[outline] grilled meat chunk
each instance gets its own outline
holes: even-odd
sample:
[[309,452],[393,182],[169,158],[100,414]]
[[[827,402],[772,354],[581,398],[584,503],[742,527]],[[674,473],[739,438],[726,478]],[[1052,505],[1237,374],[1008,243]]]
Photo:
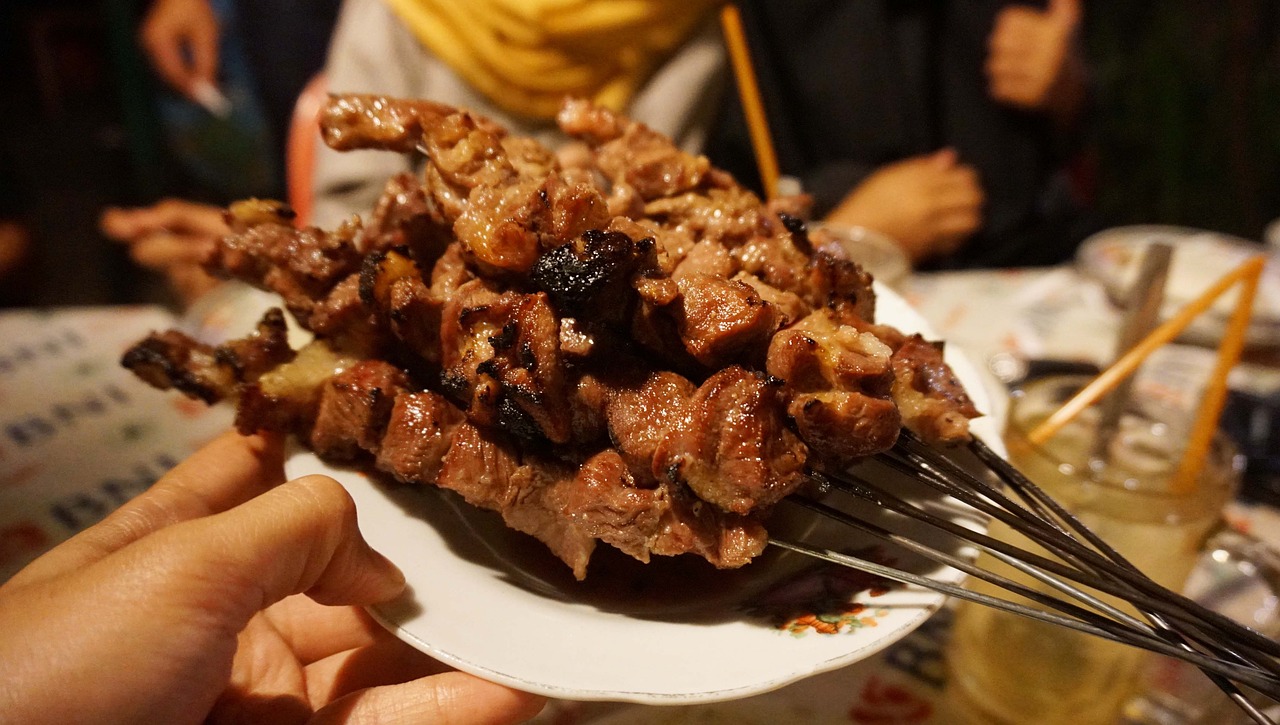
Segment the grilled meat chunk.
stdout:
[[818,454],[838,464],[849,464],[860,458],[886,450],[895,443],[902,420],[890,394],[893,378],[890,348],[874,335],[839,323],[837,313],[828,308],[815,311],[790,328],[781,331],[771,339],[766,366],[769,374],[786,382],[787,409],[804,441]]
[[632,277],[646,272],[657,275],[653,238],[634,240],[620,232],[588,230],[577,239],[543,253],[532,268],[531,282],[547,293],[559,314],[606,324],[620,324],[629,318],[637,298],[632,283]]
[[708,368],[717,369],[736,359],[756,363],[762,359],[770,338],[780,327],[783,316],[777,308],[765,301],[753,287],[741,282],[694,274],[676,281],[682,295],[676,303],[677,327],[686,351],[697,361]]
[[467,412],[468,419],[479,425],[500,428],[529,441],[569,442],[572,431],[568,383],[560,354],[558,321],[544,293],[524,294],[513,292],[496,293],[479,279],[463,285],[445,307],[441,328],[443,379],[446,390]]
[[309,437],[309,446],[320,455],[334,461],[353,462],[363,453],[377,453],[391,416],[393,404],[399,394],[406,391],[408,379],[402,370],[380,360],[361,360],[327,380],[321,388],[315,422]]
[[568,100],[557,117],[561,129],[571,136],[585,142],[595,150],[597,167],[615,183],[624,183],[645,200],[671,196],[698,188],[711,175],[712,166],[705,156],[695,156],[682,151],[669,139],[645,125],[621,117],[606,109],[581,100]]
[[675,373],[666,371],[653,371],[643,376],[636,371],[622,379],[615,377],[603,406],[610,438],[638,485],[651,487],[657,483],[653,473],[655,455],[667,432],[687,423],[689,414],[688,405],[697,387],[689,380]]
[[253,285],[280,295],[288,309],[303,326],[308,328],[312,312],[341,280],[359,271],[364,256],[353,242],[358,231],[353,227],[344,227],[334,234],[316,228],[298,229],[272,220],[250,225],[221,239],[205,263],[206,268],[215,275],[240,279]]
[[979,412],[950,367],[945,362],[940,348],[927,342],[919,335],[912,335],[893,353],[892,362],[894,372],[893,395],[905,426],[926,440],[951,444],[967,441],[969,437],[968,420],[978,416]]
[[803,483],[807,450],[786,424],[786,417],[778,398],[778,386],[761,375],[737,366],[730,366],[714,374],[697,389],[689,403],[687,420],[669,429],[658,448],[653,461],[655,475],[667,481],[684,483],[701,499],[729,512],[743,514],[771,506]]
[[357,149],[380,149],[408,153],[414,151],[421,142],[425,127],[436,123],[455,111],[450,107],[428,101],[388,98],[383,96],[348,94],[332,96],[321,113],[320,121],[322,136],[328,146],[341,151]]

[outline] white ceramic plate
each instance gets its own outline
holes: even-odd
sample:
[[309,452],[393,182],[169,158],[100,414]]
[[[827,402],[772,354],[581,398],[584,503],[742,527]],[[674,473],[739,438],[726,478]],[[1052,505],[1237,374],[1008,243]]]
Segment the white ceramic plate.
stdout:
[[[1120,304],[1125,300],[1138,275],[1142,255],[1147,246],[1156,242],[1167,242],[1173,245],[1174,252],[1166,285],[1162,318],[1167,319],[1199,296],[1215,282],[1254,255],[1265,254],[1272,256],[1266,267],[1255,299],[1253,317],[1247,335],[1248,343],[1255,346],[1280,346],[1280,265],[1270,250],[1258,243],[1220,233],[1176,226],[1134,225],[1104,230],[1084,240],[1077,254],[1077,265],[1083,273],[1098,280],[1111,298]],[[1235,306],[1236,292],[1230,291],[1218,299],[1214,306],[1194,321],[1183,336],[1191,342],[1216,345]]]
[[[385,486],[357,472],[332,468],[308,452],[296,452],[286,464],[290,477],[320,472],[334,476],[346,486],[357,502],[360,527],[371,544],[403,568],[411,590],[402,600],[372,609],[374,616],[405,641],[460,670],[520,689],[563,699],[625,701],[652,704],[683,704],[727,700],[763,692],[866,658],[908,634],[942,604],[944,598],[929,591],[900,586],[872,593],[863,575],[772,548],[760,559],[737,571],[718,572],[696,557],[660,558],[645,566],[600,545],[585,582],[580,583],[534,539],[506,529],[496,514],[469,507],[450,492],[430,487]],[[866,551],[899,567],[957,582],[961,573],[913,557],[831,523],[817,523],[811,514],[795,514],[769,523],[771,533],[850,551]],[[905,330],[929,332],[920,318],[896,295],[881,287],[878,318]],[[985,387],[973,367],[953,349],[946,357],[983,410],[990,410]],[[998,447],[998,420],[975,420],[975,431]],[[904,478],[897,485],[913,496],[932,497]],[[887,522],[887,513],[876,510],[862,512]],[[954,517],[976,527],[962,511]]]

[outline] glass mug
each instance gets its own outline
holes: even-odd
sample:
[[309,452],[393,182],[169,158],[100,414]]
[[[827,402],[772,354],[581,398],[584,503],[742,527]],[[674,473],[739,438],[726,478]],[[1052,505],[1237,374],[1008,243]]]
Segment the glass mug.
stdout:
[[[1197,561],[1205,541],[1218,526],[1222,510],[1235,493],[1244,465],[1233,444],[1220,435],[1214,442],[1195,487],[1183,493],[1170,487],[1194,410],[1134,397],[1105,446],[1105,457],[1095,457],[1095,438],[1102,410],[1097,406],[1087,409],[1043,445],[1032,444],[1026,436],[1091,380],[1081,376],[1058,376],[1029,381],[1011,396],[1005,438],[1010,462],[1153,580],[1174,591],[1179,590]],[[948,649],[948,699],[960,715],[981,723],[1089,724],[1114,722],[1124,702],[1138,688],[1145,652],[1128,646],[966,602],[959,603]],[[1046,586],[983,554],[979,565],[1045,592]],[[991,522],[990,535],[1042,554],[1048,553],[999,522]],[[1026,602],[984,582],[970,579],[971,589]],[[1113,605],[1119,600],[1102,596]]]

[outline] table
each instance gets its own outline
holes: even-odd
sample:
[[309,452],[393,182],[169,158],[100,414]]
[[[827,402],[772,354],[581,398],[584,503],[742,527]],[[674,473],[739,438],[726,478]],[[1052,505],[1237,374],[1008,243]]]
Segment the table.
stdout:
[[[267,298],[240,296],[207,302],[182,319],[159,307],[77,308],[0,313],[0,582],[10,576],[39,553],[98,520],[160,476],[163,472],[229,425],[230,413],[143,386],[117,364],[122,350],[151,330],[178,325],[205,336],[248,329]],[[1104,365],[1110,360],[1119,315],[1098,287],[1066,268],[916,275],[905,282],[902,293],[945,339],[969,353],[979,367],[999,371],[1002,361],[1025,357],[1070,359]],[[904,640],[869,660],[763,695],[723,704],[659,709],[596,703],[555,703],[538,721],[557,725],[647,723],[944,723],[957,722],[945,693],[944,653],[950,614],[945,608]],[[1213,353],[1180,349],[1164,357],[1156,370],[1177,393],[1192,394]],[[1236,525],[1280,538],[1280,516],[1270,507],[1236,506],[1230,514]],[[1247,373],[1246,385],[1271,386],[1273,372]]]

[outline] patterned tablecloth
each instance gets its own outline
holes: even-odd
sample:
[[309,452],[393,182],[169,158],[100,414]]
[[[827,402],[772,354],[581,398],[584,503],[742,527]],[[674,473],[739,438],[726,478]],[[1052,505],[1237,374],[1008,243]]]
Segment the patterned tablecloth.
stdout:
[[164,329],[176,323],[172,314],[155,307],[123,307],[7,311],[0,315],[0,582],[6,579],[42,551],[90,525],[139,492],[230,423],[230,410],[216,409],[144,386],[118,363],[124,349],[154,329]]
[[[154,306],[10,311],[0,314],[0,582],[41,552],[101,518],[229,424],[229,413],[144,387],[117,364],[123,348],[151,331],[184,322]],[[592,703],[555,703],[538,720],[559,725],[645,723],[956,723],[945,695],[944,650],[951,613],[945,609],[907,638],[872,659],[759,696],[717,705],[659,708]],[[1023,357],[1069,358],[1106,364],[1119,316],[1099,289],[1065,268],[916,276],[907,281],[903,294],[950,343],[962,347],[982,368],[1001,361],[1001,352]],[[1265,535],[1280,535],[1275,510],[1237,506],[1230,515],[1240,525]],[[199,317],[204,328],[234,325],[254,317],[238,312],[204,310]],[[1194,379],[1203,366],[1184,362],[1174,372]],[[809,636],[858,636],[856,630],[842,634]]]

